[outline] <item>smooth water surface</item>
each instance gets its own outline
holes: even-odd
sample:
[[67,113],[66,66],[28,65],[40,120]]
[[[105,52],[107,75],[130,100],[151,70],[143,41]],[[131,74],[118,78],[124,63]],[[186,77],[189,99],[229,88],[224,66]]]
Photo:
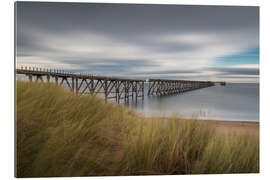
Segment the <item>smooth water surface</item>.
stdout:
[[[201,119],[227,120],[234,121],[259,121],[259,84],[234,83],[230,83],[225,86],[221,86],[218,84],[215,86],[196,90],[174,95],[158,97],[156,96],[145,96],[144,101],[138,101],[137,104],[134,103],[127,105],[138,112],[143,114],[147,116],[157,116],[166,117],[177,114],[178,116],[188,118],[195,116]],[[145,93],[147,95],[147,87]]]

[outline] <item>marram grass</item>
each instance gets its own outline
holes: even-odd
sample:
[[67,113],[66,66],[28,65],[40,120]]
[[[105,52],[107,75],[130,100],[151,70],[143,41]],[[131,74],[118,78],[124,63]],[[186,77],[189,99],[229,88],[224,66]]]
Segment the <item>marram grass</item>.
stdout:
[[211,123],[197,120],[184,120],[176,117],[166,118],[148,118],[138,115],[124,107],[110,102],[106,104],[100,98],[92,96],[77,96],[66,90],[54,84],[16,81],[16,97],[17,103],[16,107],[17,155],[17,161],[16,165],[17,177],[47,177],[72,176],[131,175],[178,174],[225,173],[259,173],[259,141],[258,136],[246,134],[227,134],[217,133]]

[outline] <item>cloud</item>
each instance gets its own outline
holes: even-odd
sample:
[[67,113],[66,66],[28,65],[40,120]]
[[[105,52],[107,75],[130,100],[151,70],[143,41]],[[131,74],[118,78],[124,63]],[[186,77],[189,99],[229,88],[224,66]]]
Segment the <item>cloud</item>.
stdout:
[[16,55],[18,64],[37,65],[66,68],[73,71],[98,72],[102,74],[116,74],[120,76],[139,76],[143,78],[151,76],[159,78],[163,77],[205,79],[205,80],[227,78],[216,76],[220,74],[258,74],[258,70],[242,69],[229,69],[218,67],[208,68],[213,66],[219,57],[225,57],[245,51],[251,48],[259,48],[259,7],[190,6],[156,5],[145,5],[78,3],[49,3],[17,2],[17,50]]
[[257,68],[242,68],[230,67],[227,67],[223,68],[213,68],[209,69],[223,74],[230,74],[245,75],[259,75],[259,69]]

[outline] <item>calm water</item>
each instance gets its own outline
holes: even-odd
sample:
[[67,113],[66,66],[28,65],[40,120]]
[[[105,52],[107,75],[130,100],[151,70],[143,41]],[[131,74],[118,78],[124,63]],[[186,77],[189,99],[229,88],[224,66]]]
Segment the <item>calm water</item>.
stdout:
[[204,119],[226,120],[235,121],[259,121],[259,84],[252,84],[232,83],[225,86],[216,85],[212,87],[196,90],[188,92],[181,94],[159,97],[148,97],[146,96],[144,101],[140,101],[136,104],[130,104],[129,107],[147,116],[159,116],[166,117],[171,115],[176,114],[181,117],[185,117],[189,118],[195,116]]

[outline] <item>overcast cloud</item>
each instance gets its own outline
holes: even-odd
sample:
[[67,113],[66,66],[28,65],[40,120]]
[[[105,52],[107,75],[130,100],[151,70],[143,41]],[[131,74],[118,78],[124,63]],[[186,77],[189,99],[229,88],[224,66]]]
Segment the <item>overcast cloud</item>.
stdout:
[[20,2],[16,3],[17,11],[17,49],[16,56],[17,66],[32,66],[50,68],[59,68],[76,72],[85,72],[113,76],[121,76],[139,78],[160,78],[205,80],[239,82],[259,82],[259,7],[253,7],[192,6],[174,5],[145,5],[66,3],[57,3]]

